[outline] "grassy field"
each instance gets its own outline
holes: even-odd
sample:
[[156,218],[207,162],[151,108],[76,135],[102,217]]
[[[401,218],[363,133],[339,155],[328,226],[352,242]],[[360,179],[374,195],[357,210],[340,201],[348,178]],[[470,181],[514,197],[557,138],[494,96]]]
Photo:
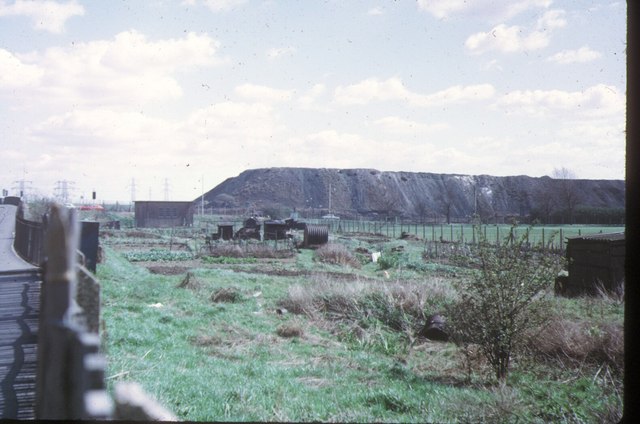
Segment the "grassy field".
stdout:
[[[330,247],[323,251],[282,249],[275,252],[272,245],[234,246],[220,242],[207,256],[197,254],[203,242],[190,234],[159,231],[112,230],[101,237],[106,259],[97,269],[103,289],[104,348],[109,364],[107,376],[110,390],[117,381],[136,381],[182,419],[194,421],[451,422],[616,422],[622,410],[622,325],[624,312],[621,298],[611,297],[569,299],[553,298],[549,326],[531,334],[529,343],[515,358],[507,384],[499,384],[480,355],[464,354],[454,343],[430,341],[417,336],[427,317],[456,300],[455,282],[464,282],[474,271],[452,260],[426,260],[424,242],[369,235],[332,234]],[[380,251],[387,262],[371,263],[369,252]]]

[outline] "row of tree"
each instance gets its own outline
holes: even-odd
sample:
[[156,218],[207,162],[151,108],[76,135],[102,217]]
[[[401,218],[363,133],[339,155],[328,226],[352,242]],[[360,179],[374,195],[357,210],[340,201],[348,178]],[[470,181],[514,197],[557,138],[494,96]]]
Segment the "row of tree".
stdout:
[[[419,202],[415,207],[416,214],[424,221],[435,215],[443,216],[449,225],[453,218],[479,221],[485,223],[496,223],[508,221],[510,217],[522,222],[552,224],[596,224],[623,225],[625,221],[625,208],[613,208],[591,207],[582,205],[584,198],[574,172],[564,167],[554,169],[551,178],[542,180],[533,192],[528,192],[522,189],[511,191],[507,190],[506,194],[518,204],[518,213],[505,213],[497,208],[495,204],[495,197],[493,203],[485,196],[480,195],[478,187],[474,187],[473,200],[473,216],[455,216],[456,202],[460,197],[458,183],[450,176],[443,176],[443,188],[437,196],[437,202],[440,208],[436,210],[429,208],[426,202]],[[388,206],[391,213],[396,212],[397,203],[390,200],[383,204]]]

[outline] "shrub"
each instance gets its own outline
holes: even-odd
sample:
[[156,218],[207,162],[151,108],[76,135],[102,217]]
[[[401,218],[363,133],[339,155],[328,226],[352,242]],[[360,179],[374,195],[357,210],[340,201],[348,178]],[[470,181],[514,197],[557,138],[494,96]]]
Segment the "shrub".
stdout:
[[377,262],[380,270],[384,270],[397,268],[399,266],[401,254],[398,252],[386,251],[379,257]]
[[277,249],[267,244],[261,243],[247,243],[244,248],[245,255],[256,258],[286,258],[295,256],[295,250],[291,249]]
[[221,288],[214,291],[211,296],[211,301],[217,303],[222,302],[235,303],[239,302],[243,300],[243,296],[237,288],[233,287],[227,287],[225,288]]
[[509,369],[510,360],[515,348],[522,344],[527,330],[538,327],[549,320],[550,316],[545,303],[545,293],[551,286],[561,266],[562,261],[559,257],[526,247],[527,233],[523,234],[518,239],[509,236],[499,245],[491,246],[484,237],[483,233],[476,228],[479,245],[478,253],[481,267],[472,280],[460,288],[460,300],[455,306],[448,308],[452,336],[453,340],[462,345],[477,344],[488,361],[499,380],[506,380]]
[[331,243],[322,246],[315,251],[314,257],[315,259],[325,263],[349,266],[355,268],[360,268],[361,264],[357,259],[343,244]]
[[279,337],[288,338],[301,337],[304,335],[304,331],[302,327],[298,324],[292,323],[288,323],[282,325],[277,328],[276,333]]
[[214,257],[223,257],[240,258],[245,257],[243,250],[239,246],[232,244],[225,244],[216,245],[211,248],[209,252],[209,256]]
[[526,342],[526,348],[532,353],[578,364],[586,363],[601,364],[606,364],[618,371],[622,371],[624,363],[624,333],[622,324],[606,323],[593,323],[583,320],[576,321],[559,318],[553,320],[541,331],[532,332]]
[[399,281],[392,283],[365,282],[359,281],[347,282],[316,278],[310,285],[295,285],[290,287],[288,295],[278,301],[278,306],[283,307],[294,314],[304,314],[311,318],[322,320],[331,328],[335,329],[343,340],[358,342],[359,345],[370,344],[380,347],[380,351],[389,352],[403,350],[395,343],[401,340],[406,344],[409,335],[417,333],[424,325],[426,316],[438,311],[446,304],[452,302],[455,297],[453,289],[439,279],[433,279],[422,282],[413,282]]

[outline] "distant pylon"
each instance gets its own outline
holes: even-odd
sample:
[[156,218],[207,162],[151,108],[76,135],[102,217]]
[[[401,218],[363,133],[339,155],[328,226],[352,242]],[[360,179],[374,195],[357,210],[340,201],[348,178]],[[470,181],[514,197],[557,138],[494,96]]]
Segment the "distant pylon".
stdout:
[[169,200],[169,183],[167,178],[165,178],[164,185],[164,200],[167,201]]
[[131,196],[131,203],[134,203],[136,199],[136,190],[135,179],[133,178],[132,177],[130,186]]
[[31,188],[32,181],[28,181],[23,179],[22,180],[14,181],[14,185],[15,184],[12,188],[15,192],[15,194],[21,197],[26,197],[28,192],[32,189]]
[[74,189],[75,182],[67,180],[57,180],[54,190],[55,196],[61,203],[70,203],[71,193]]

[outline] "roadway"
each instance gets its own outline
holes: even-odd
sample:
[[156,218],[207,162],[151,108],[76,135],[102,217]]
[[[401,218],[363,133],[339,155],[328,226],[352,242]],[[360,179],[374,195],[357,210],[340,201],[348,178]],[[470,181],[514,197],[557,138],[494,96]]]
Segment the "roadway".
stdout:
[[35,401],[38,317],[40,306],[40,296],[41,276],[38,268],[21,259],[13,249],[16,207],[12,205],[0,205],[0,419],[35,419]]

